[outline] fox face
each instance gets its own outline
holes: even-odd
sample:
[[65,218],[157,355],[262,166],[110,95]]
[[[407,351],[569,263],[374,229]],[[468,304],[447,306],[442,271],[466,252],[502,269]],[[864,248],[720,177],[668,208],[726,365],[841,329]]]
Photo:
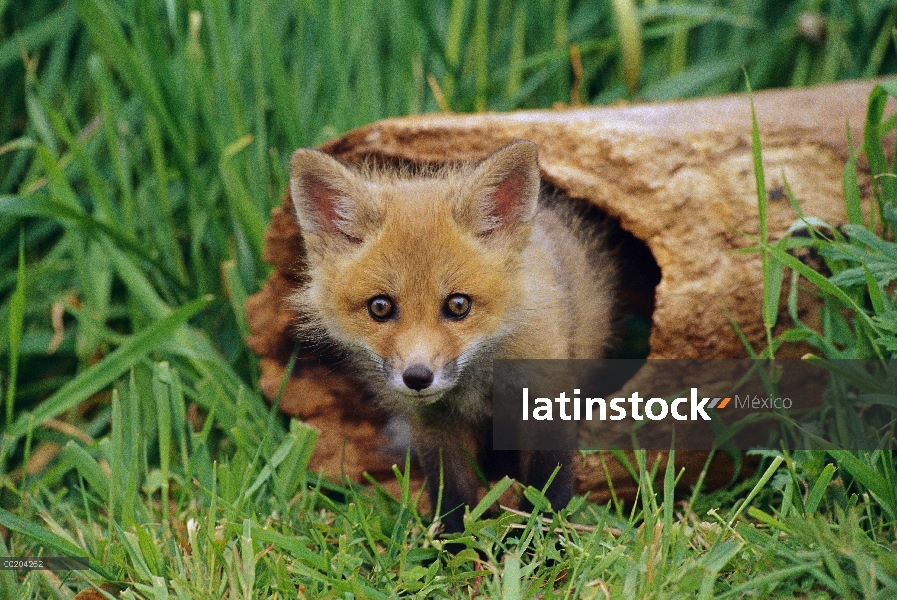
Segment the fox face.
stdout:
[[519,475],[525,483],[541,488],[554,479],[547,496],[556,508],[566,505],[573,492],[572,456],[562,452],[505,453],[489,448],[491,366],[493,357],[570,358],[595,355],[598,344],[577,346],[575,337],[587,339],[609,323],[608,277],[600,276],[587,247],[577,238],[576,223],[565,225],[546,205],[537,213],[540,183],[535,144],[516,141],[475,164],[416,174],[370,169],[351,169],[322,152],[298,149],[291,158],[290,194],[302,235],[306,259],[306,281],[291,299],[309,327],[306,336],[319,335],[345,351],[383,407],[399,413],[413,435],[413,445],[426,479],[432,508],[442,505],[444,532],[451,533],[464,530],[464,505],[475,505],[479,480],[470,460],[500,469],[518,463],[508,474]]
[[297,150],[291,160],[291,194],[307,251],[308,282],[294,297],[295,304],[334,340],[351,349],[367,378],[382,397],[416,407],[437,401],[469,375],[469,367],[494,349],[514,327],[514,314],[537,299],[520,292],[521,252],[529,240],[538,197],[539,177],[534,144],[521,141],[501,149],[474,167],[453,168],[414,177],[370,171],[353,171],[330,157],[314,150]]

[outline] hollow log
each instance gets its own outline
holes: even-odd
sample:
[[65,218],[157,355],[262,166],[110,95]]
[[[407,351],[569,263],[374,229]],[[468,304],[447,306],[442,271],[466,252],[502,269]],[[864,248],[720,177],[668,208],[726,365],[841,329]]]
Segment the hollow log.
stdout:
[[[755,349],[766,344],[761,317],[762,280],[759,254],[737,252],[753,244],[759,227],[751,142],[751,109],[747,94],[719,98],[613,107],[578,108],[469,115],[440,114],[388,119],[353,131],[320,147],[344,162],[441,163],[479,159],[515,139],[536,141],[543,180],[572,198],[588,201],[618,225],[623,255],[626,304],[650,323],[649,358],[737,358],[747,354],[729,319],[735,322]],[[339,363],[306,350],[295,338],[295,317],[283,300],[303,277],[301,236],[287,194],[281,207],[273,209],[266,236],[264,259],[275,267],[264,288],[247,302],[251,349],[261,357],[261,387],[268,398],[276,397],[292,352],[298,356],[280,401],[280,409],[320,429],[320,437],[310,468],[360,481],[365,470],[382,482],[395,481],[390,467],[397,458],[385,451],[381,431],[386,421]],[[803,212],[836,227],[846,222],[841,179],[848,153],[846,124],[850,124],[853,140],[861,140],[867,99],[875,82],[853,82],[795,90],[775,90],[753,94],[762,139],[770,239],[780,238],[797,218],[784,191],[788,184]],[[578,466],[577,491],[606,499],[610,478],[618,495],[631,498],[636,488],[623,465],[592,453]],[[688,467],[685,482],[696,479],[707,454],[691,453],[676,457],[676,465]],[[708,473],[708,483],[724,483],[732,476],[731,466],[716,461]],[[868,174],[860,174],[861,191],[868,191]]]

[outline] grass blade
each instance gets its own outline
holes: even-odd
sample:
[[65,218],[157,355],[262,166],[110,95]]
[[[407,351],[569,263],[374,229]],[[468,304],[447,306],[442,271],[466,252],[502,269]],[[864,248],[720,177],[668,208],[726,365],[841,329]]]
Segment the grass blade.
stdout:
[[60,454],[60,460],[70,463],[87,482],[104,503],[108,503],[110,491],[110,485],[109,478],[96,460],[82,446],[70,440]]
[[814,484],[808,495],[807,500],[804,506],[804,512],[809,515],[815,513],[833,476],[836,471],[836,467],[831,464],[826,465]]
[[[513,483],[513,480],[505,476],[493,486],[479,503],[470,511],[469,518],[472,520],[478,520],[499,498]],[[558,510],[564,507],[556,507]]]
[[613,11],[616,23],[621,51],[623,68],[623,78],[631,96],[635,96],[639,88],[642,70],[643,54],[641,24],[635,4],[632,0],[612,0]]
[[25,270],[24,247],[24,231],[20,231],[19,242],[19,250],[16,285],[10,302],[8,326],[9,352],[9,379],[7,383],[5,421],[7,430],[11,425],[13,420],[20,345],[24,323],[25,303]]
[[211,297],[206,297],[195,300],[181,307],[144,330],[136,334],[125,344],[110,354],[97,364],[82,372],[35,408],[33,412],[23,414],[13,423],[8,432],[11,437],[19,437],[26,433],[33,418],[33,426],[39,426],[49,419],[55,417],[85,400],[111,383],[128,371],[135,362],[157,347],[159,343],[170,336],[189,319],[211,302]]
[[[0,507],[0,524],[8,529],[22,534],[34,540],[46,548],[56,551],[63,555],[74,558],[83,558],[87,556],[86,552],[68,541],[44,528],[24,520]],[[107,579],[114,580],[114,575],[102,567],[95,559],[89,558],[90,568]]]
[[886,479],[873,468],[850,452],[845,450],[828,450],[827,452],[839,463],[840,467],[877,496],[881,501],[881,505],[890,515],[891,520],[897,517],[897,490],[891,487]]
[[846,129],[847,142],[849,153],[848,161],[845,165],[843,172],[842,185],[849,223],[853,225],[863,225],[863,220],[857,170],[857,166],[858,156],[852,142],[851,132],[849,122]]

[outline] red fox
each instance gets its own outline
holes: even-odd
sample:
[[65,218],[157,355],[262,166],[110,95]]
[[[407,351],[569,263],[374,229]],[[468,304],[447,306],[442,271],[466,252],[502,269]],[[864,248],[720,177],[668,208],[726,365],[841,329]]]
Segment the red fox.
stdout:
[[290,192],[306,249],[307,279],[291,300],[306,322],[309,335],[330,343],[348,357],[379,402],[390,411],[407,417],[434,511],[441,493],[443,533],[463,531],[463,505],[476,505],[479,486],[476,467],[490,475],[498,467],[534,486],[542,487],[559,465],[560,470],[546,493],[555,510],[565,507],[573,493],[572,455],[557,451],[519,453],[509,466],[507,454],[491,450],[491,375],[493,358],[600,358],[606,351],[611,335],[616,269],[612,256],[573,211],[541,195],[536,144],[517,140],[477,163],[414,173],[410,171],[348,167],[322,152],[300,148],[291,157]]

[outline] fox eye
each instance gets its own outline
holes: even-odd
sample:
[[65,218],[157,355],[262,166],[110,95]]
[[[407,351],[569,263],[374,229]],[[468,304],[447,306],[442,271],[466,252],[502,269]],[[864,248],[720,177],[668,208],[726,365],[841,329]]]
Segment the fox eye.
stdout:
[[395,305],[390,297],[383,295],[372,297],[368,302],[368,310],[371,317],[377,321],[386,321],[394,315],[395,311]]
[[468,296],[461,294],[455,294],[448,297],[443,307],[443,312],[444,316],[454,319],[463,319],[469,313],[471,305],[471,301]]

